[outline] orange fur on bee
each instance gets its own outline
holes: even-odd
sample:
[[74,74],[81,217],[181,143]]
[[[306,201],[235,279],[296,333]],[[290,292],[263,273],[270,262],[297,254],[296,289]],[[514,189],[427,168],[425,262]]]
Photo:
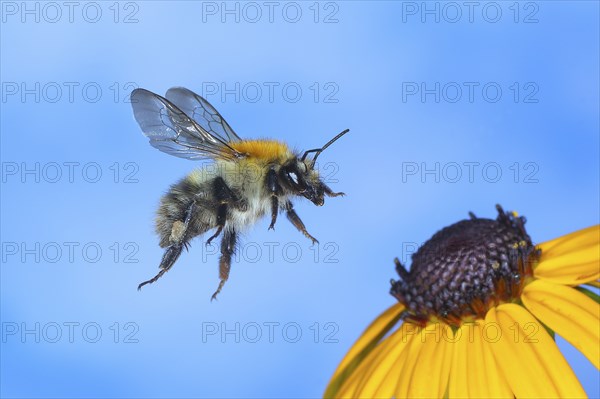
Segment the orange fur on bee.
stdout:
[[289,148],[285,143],[273,140],[243,140],[245,141],[229,142],[228,145],[237,151],[243,154],[248,154],[248,158],[253,158],[257,160],[270,161],[286,161],[292,154]]

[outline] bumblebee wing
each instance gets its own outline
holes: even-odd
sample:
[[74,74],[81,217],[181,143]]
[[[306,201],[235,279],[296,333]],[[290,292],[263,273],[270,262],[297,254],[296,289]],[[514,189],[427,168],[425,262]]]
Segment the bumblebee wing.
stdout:
[[244,155],[230,147],[222,137],[209,133],[170,101],[163,97],[144,89],[135,89],[131,95],[131,101],[135,118],[144,133],[150,140],[150,144],[161,151],[177,157],[193,160],[215,158],[235,160]]
[[208,132],[213,135],[219,137],[226,142],[235,141],[241,141],[241,138],[237,135],[226,121],[212,105],[207,100],[188,89],[181,87],[175,87],[168,90],[165,97],[178,107]]

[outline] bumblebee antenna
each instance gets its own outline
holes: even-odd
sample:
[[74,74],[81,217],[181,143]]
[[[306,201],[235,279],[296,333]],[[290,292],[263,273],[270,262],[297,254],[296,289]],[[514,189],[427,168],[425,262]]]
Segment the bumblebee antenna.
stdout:
[[313,149],[307,151],[306,150],[301,159],[301,161],[304,161],[309,153],[316,152],[316,154],[312,160],[313,165],[315,163],[317,158],[323,151],[340,138],[344,135],[349,132],[350,129],[346,129],[340,133],[333,138],[322,147],[321,148]]

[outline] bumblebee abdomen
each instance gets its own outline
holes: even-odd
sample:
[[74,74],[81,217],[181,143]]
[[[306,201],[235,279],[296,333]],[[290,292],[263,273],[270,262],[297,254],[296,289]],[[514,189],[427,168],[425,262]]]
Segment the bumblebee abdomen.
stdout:
[[163,196],[157,213],[156,222],[156,231],[159,235],[161,247],[166,247],[176,240],[177,229],[175,223],[184,221],[186,217],[186,212],[192,202],[202,202],[202,206],[198,206],[192,217],[186,236],[190,238],[203,233],[210,229],[214,223],[214,216],[210,210],[210,203],[212,202],[209,182],[195,179],[189,175],[170,187],[169,191]]

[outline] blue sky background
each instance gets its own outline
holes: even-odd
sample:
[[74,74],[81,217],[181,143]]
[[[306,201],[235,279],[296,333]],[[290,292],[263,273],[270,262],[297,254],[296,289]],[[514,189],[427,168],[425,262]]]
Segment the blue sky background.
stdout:
[[[318,397],[339,361],[367,324],[395,301],[388,293],[395,255],[405,260],[414,248],[443,227],[466,217],[469,210],[483,217],[496,217],[495,203],[528,216],[527,230],[538,243],[599,222],[599,30],[597,1],[477,2],[471,16],[463,3],[426,3],[439,15],[425,13],[421,2],[275,3],[272,16],[264,3],[226,3],[235,14],[223,13],[222,2],[79,2],[72,11],[62,4],[28,3],[2,2],[1,51],[2,260],[1,271],[1,396],[11,397]],[[330,185],[348,196],[328,200],[322,209],[300,200],[295,207],[312,234],[322,242],[316,251],[282,216],[273,233],[264,219],[243,237],[242,255],[233,263],[231,277],[216,303],[209,300],[218,283],[218,257],[198,239],[160,282],[137,293],[136,284],[154,275],[162,253],[153,231],[153,215],[164,190],[195,167],[192,162],[168,156],[151,148],[134,120],[126,96],[136,86],[163,93],[171,86],[185,86],[209,98],[241,137],[270,137],[284,140],[300,150],[317,147],[346,127],[352,131],[320,157]],[[559,338],[559,344],[591,398],[600,396],[597,370],[580,354]]]

